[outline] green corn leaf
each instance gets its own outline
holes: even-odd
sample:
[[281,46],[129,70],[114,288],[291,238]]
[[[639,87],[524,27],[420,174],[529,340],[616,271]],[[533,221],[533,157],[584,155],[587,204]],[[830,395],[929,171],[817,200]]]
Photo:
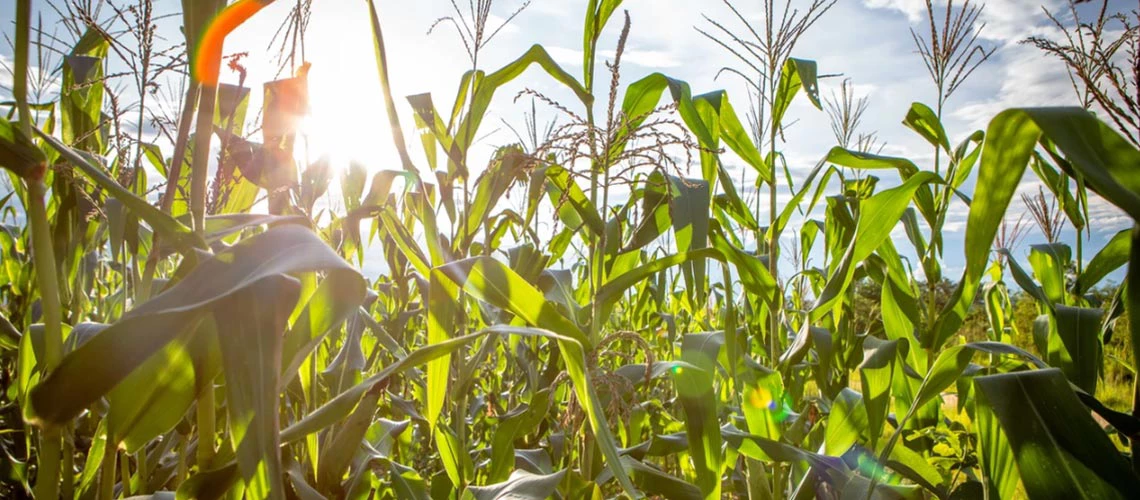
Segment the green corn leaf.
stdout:
[[777,282],[770,272],[766,263],[760,257],[745,251],[733,245],[724,235],[725,231],[716,224],[710,224],[710,242],[712,247],[720,251],[725,261],[731,263],[737,270],[740,280],[748,292],[754,294],[771,307],[774,307],[779,296],[779,290]]
[[891,387],[896,377],[903,378],[902,369],[898,362],[905,363],[909,348],[909,342],[905,338],[896,340],[882,341],[873,337],[868,337],[863,344],[864,358],[858,369],[862,383],[863,401],[867,411],[867,435],[872,448],[875,448],[885,423],[891,397]]
[[984,398],[979,403],[979,397],[974,397],[975,406],[974,415],[978,437],[978,457],[983,477],[984,494],[990,498],[1005,499],[1015,498],[1020,481],[1016,460],[1010,443],[1000,421],[993,412],[984,407]]
[[[415,114],[416,127],[420,129],[421,142],[427,158],[429,167],[434,170],[437,166],[437,156],[439,147],[442,147],[448,156],[450,168],[447,173],[451,176],[457,176],[456,168],[464,162],[460,151],[454,147],[454,142],[434,105],[430,94],[418,94],[406,97]],[[461,88],[461,93],[465,93],[467,89],[466,85]]]
[[709,258],[724,261],[720,251],[714,248],[706,248],[688,252],[684,252],[656,259],[619,275],[613,276],[599,288],[595,294],[595,300],[606,310],[610,310],[627,290],[643,282],[651,276],[686,262]]
[[465,497],[469,494],[474,500],[490,500],[504,498],[523,500],[543,500],[553,495],[567,473],[565,469],[552,474],[540,475],[520,470],[515,470],[506,481],[484,486],[473,486],[466,489]]
[[671,370],[685,414],[685,425],[690,446],[689,450],[696,472],[697,484],[705,499],[721,498],[721,439],[717,410],[718,406],[714,382],[718,357],[724,343],[724,333],[687,334],[682,341],[681,358],[692,367],[678,366]]
[[[181,333],[192,320],[229,296],[264,279],[278,274],[325,270],[337,272],[355,272],[313,233],[299,226],[282,226],[250,238],[210,259],[203,261],[180,281],[161,294],[129,311],[118,321],[95,336],[64,358],[59,367],[48,376],[31,395],[32,416],[46,424],[57,425],[68,421],[109,391],[142,363]],[[108,353],[115,353],[117,363],[105,363]]]
[[848,388],[844,388],[831,402],[831,410],[827,420],[824,449],[827,456],[839,456],[843,454],[866,434],[869,423],[866,404],[864,404],[862,395]]
[[1049,365],[1026,351],[1011,345],[993,342],[976,342],[948,348],[942,351],[934,362],[930,370],[926,375],[911,407],[911,413],[936,397],[940,396],[942,392],[955,383],[968,366],[973,356],[977,352],[992,354],[1017,356],[1029,362],[1039,368],[1045,368]]
[[389,470],[392,481],[393,488],[398,498],[403,498],[415,500],[429,500],[427,487],[422,477],[413,469],[394,462],[389,462]]
[[1041,305],[1047,309],[1053,309],[1054,303],[1045,293],[1041,286],[1039,286],[1010,253],[1005,249],[999,249],[998,253],[1005,255],[1006,259],[1011,275],[1018,286]]
[[346,266],[327,273],[307,300],[284,335],[282,350],[282,367],[279,391],[284,389],[287,384],[293,380],[302,364],[329,332],[342,322],[353,312],[359,309],[365,298],[365,283],[362,276],[350,268]]
[[93,436],[93,441],[89,450],[79,478],[79,485],[77,491],[81,495],[89,490],[89,488],[93,485],[102,465],[108,440],[106,432],[106,420],[101,420]]
[[461,447],[457,436],[446,426],[434,426],[434,438],[435,446],[439,453],[441,461],[451,484],[461,487],[466,484],[473,475],[473,466],[467,450]]
[[557,337],[580,403],[584,405],[600,447],[605,455],[606,462],[626,491],[632,493],[636,491],[618,462],[617,447],[593,390],[593,386],[589,385],[582,345],[590,345],[589,340],[575,324],[559,313],[553,304],[546,301],[542,293],[505,265],[489,257],[473,257],[466,260],[450,263],[437,270],[474,297],[510,312],[528,323],[544,330],[497,327],[493,330],[508,333],[528,333],[535,334],[545,330],[552,331]]
[[601,211],[596,208],[579,185],[574,180],[565,168],[558,166],[552,166],[541,170],[540,178],[546,181],[547,191],[550,201],[558,210],[558,215],[567,226],[574,228],[585,228],[592,234],[602,234],[605,230],[605,224],[600,216]]
[[214,312],[218,324],[226,326],[225,333],[218,335],[226,381],[226,405],[229,417],[229,436],[237,457],[238,467],[251,498],[285,498],[283,479],[284,472],[279,451],[278,378],[281,371],[281,341],[288,318],[299,297],[300,284],[295,278],[277,275],[256,282],[219,302]]
[[21,178],[30,179],[41,177],[46,170],[46,158],[43,152],[14,124],[0,117],[0,167],[7,168]]
[[[728,445],[740,451],[743,455],[757,459],[769,460],[781,463],[807,463],[823,474],[827,482],[845,481],[850,472],[842,460],[836,457],[818,454],[782,442],[744,433],[726,424],[721,429],[724,440]],[[853,407],[863,408],[857,404]],[[858,393],[850,392],[857,397]]]
[[583,66],[585,70],[584,81],[587,88],[592,90],[594,77],[590,70],[594,67],[596,45],[606,24],[613,13],[622,2],[622,0],[590,0],[587,5],[584,27],[583,40]]
[[53,137],[38,130],[35,130],[45,142],[60,153],[64,158],[77,167],[94,182],[107,191],[148,224],[166,240],[173,241],[184,255],[192,253],[194,249],[206,249],[206,243],[187,227],[181,224],[120,184],[80,153],[72,149]]
[[[1057,370],[1041,370],[978,377],[973,380],[978,393],[975,402],[975,412],[997,423],[1004,438],[993,435],[998,429],[986,423],[979,437],[982,450],[994,450],[995,439],[1008,444],[1027,494],[1032,498],[1061,496],[1071,498],[1125,498],[1140,488],[1140,481],[1119,452],[1076,397],[1062,373]],[[1013,468],[992,462],[995,467],[985,467],[998,493],[1007,498],[1012,480],[1004,476],[1014,472]]]
[[492,332],[518,335],[541,336],[557,341],[570,378],[573,383],[575,394],[590,420],[596,443],[602,452],[609,470],[617,479],[625,492],[635,498],[642,498],[641,494],[633,485],[619,458],[616,441],[611,433],[600,402],[591,382],[582,343],[575,339],[541,327],[541,323],[531,323],[540,324],[540,328],[529,328],[498,326],[488,328]]
[[[307,220],[304,216],[240,213],[209,215],[205,217],[205,227],[203,238],[207,244],[214,244],[220,241],[231,243],[235,236],[248,229],[256,228],[264,226],[273,226],[287,224],[307,225]],[[164,257],[177,249],[160,241],[159,249],[160,255]],[[184,225],[191,224],[190,215],[187,213],[176,217],[176,221]],[[123,206],[121,202],[112,198],[107,201],[109,205]],[[123,211],[124,216],[130,215],[124,206]]]
[[321,448],[316,476],[319,487],[327,491],[335,491],[339,486],[361,443],[365,438],[377,409],[377,404],[384,391],[384,385],[377,384],[367,391],[352,413],[335,431],[330,439]]
[[549,330],[588,346],[590,341],[575,324],[559,313],[554,304],[547,301],[542,293],[512,270],[498,261],[488,257],[475,257],[450,263],[437,269],[441,273],[473,297],[513,313],[531,325]]
[[515,465],[516,457],[514,442],[516,438],[530,433],[545,419],[549,410],[551,401],[551,390],[544,389],[535,393],[529,404],[523,404],[518,408],[504,415],[495,430],[492,440],[491,465],[489,475],[489,480],[495,482],[507,481]]
[[406,226],[400,222],[390,209],[384,209],[379,215],[378,220],[389,236],[393,238],[397,246],[414,269],[422,275],[430,274],[431,266],[430,261],[423,254],[419,246]]
[[649,177],[642,185],[640,192],[642,204],[642,219],[636,225],[629,243],[617,253],[625,253],[640,249],[653,242],[662,234],[668,231],[672,224],[670,209],[670,191],[667,184],[662,182],[662,176],[658,175]]
[[848,288],[854,276],[855,266],[868,258],[888,237],[919,189],[937,178],[932,172],[918,172],[900,186],[876,194],[862,203],[856,230],[856,234],[843,257],[837,270],[830,279],[813,308],[813,317],[817,318],[828,311]]
[[391,377],[450,353],[489,333],[488,331],[482,331],[464,336],[457,337],[416,349],[400,360],[386,366],[380,371],[354,386],[342,392],[281,431],[281,444],[289,444],[330,427],[344,420],[354,411],[365,394],[379,384],[383,384]]
[[1083,196],[1074,197],[1070,189],[1070,183],[1074,181],[1078,184],[1082,181],[1078,179],[1073,179],[1057,171],[1044,157],[1040,152],[1035,152],[1029,164],[1052,195],[1056,198],[1059,208],[1063,211],[1075,228],[1079,231],[1085,228],[1086,222],[1081,209],[1081,203],[1077,201]]
[[[461,306],[457,301],[458,292],[455,286],[440,269],[433,269],[430,273],[428,291],[428,311],[427,340],[429,345],[442,343],[451,337],[451,333],[455,328],[455,320]],[[438,359],[428,362],[427,375],[427,387],[426,418],[433,428],[436,426],[442,410],[450,380],[450,356],[445,354]]]
[[788,58],[783,65],[777,91],[774,97],[772,121],[778,128],[782,126],[783,119],[796,94],[802,89],[813,105],[818,109],[822,110],[817,80],[817,66],[815,61],[792,58]]
[[[904,181],[908,180],[920,172],[917,166],[910,160],[903,158],[886,156],[844,149],[837,147],[831,150],[825,158],[824,162],[860,170],[889,169],[895,169]],[[915,194],[916,205],[928,222],[932,222],[935,218],[934,196],[930,186],[924,184]],[[942,178],[934,177],[934,182],[941,182]],[[924,175],[935,175],[934,173],[926,171]]]
[[1066,269],[1071,261],[1071,250],[1067,245],[1058,243],[1055,244],[1032,245],[1029,259],[1031,266],[1045,296],[1051,303],[1059,305],[1068,304],[1066,289]]
[[241,478],[236,463],[231,463],[216,469],[198,472],[179,485],[176,495],[176,500],[218,499],[226,497],[227,493],[234,494],[240,498],[242,491],[230,491]]
[[1052,312],[1053,320],[1048,323],[1050,330],[1046,344],[1047,348],[1045,360],[1052,366],[1060,368],[1069,380],[1090,394],[1094,394],[1103,368],[1104,356],[1101,338],[1101,328],[1104,311],[1094,308],[1072,307],[1060,305]]
[[617,132],[610,153],[615,158],[626,147],[629,136],[646,120],[658,104],[664,91],[668,89],[682,119],[702,147],[711,151],[702,153],[702,168],[705,180],[711,183],[717,171],[724,169],[708,162],[716,157],[710,152],[719,150],[719,143],[722,138],[729,148],[757,172],[762,182],[770,182],[773,177],[772,167],[760,154],[732,107],[725,92],[719,91],[693,97],[689,86],[686,82],[674,79],[660,73],[654,73],[633,83],[627,88],[622,105],[623,114],[629,120]]
[[382,30],[374,0],[368,0],[369,11],[374,45],[375,58],[380,82],[385,101],[385,109],[388,116],[390,130],[393,142],[400,156],[402,168],[406,171],[415,174],[417,171],[410,158],[407,149],[391,89],[389,78],[388,58]]
[[[620,458],[624,467],[629,470],[635,484],[644,489],[647,494],[671,500],[697,500],[706,498],[698,487],[688,482],[673,476],[641,461],[624,455]],[[601,478],[605,480],[605,472]]]
[[961,325],[979,287],[988,262],[991,247],[1008,206],[1039,141],[1048,139],[1067,159],[1067,165],[1084,179],[1088,186],[1135,219],[1140,219],[1140,177],[1134,175],[1135,165],[1140,164],[1140,152],[1110,127],[1080,108],[1029,108],[1005,110],[991,121],[986,134],[974,197],[970,206],[965,239],[966,269],[952,299],[942,311],[933,337],[923,340],[924,346],[937,348],[953,335]]
[[114,387],[106,396],[110,406],[105,420],[114,445],[120,443],[130,453],[136,452],[152,440],[175,427],[185,415],[196,397],[221,369],[215,326],[212,318],[196,319],[190,320],[190,326],[171,342],[154,354]]
[[586,108],[593,105],[593,96],[571,75],[561,68],[541,45],[534,45],[518,58],[500,69],[488,75],[480,81],[471,99],[468,113],[459,126],[455,138],[456,144],[460,151],[467,151],[475,139],[485,114],[497,90],[519,76],[533,64],[539,65],[548,75],[571,91]]
[[[481,174],[475,185],[475,195],[468,210],[462,236],[467,239],[478,233],[480,226],[487,223],[490,213],[517,178],[521,177],[530,163],[523,150],[517,145],[503,147],[496,151],[488,169]],[[569,182],[569,176],[565,175],[564,179]],[[592,214],[597,215],[597,211]]]
[[1089,262],[1082,273],[1077,279],[1074,292],[1078,295],[1083,295],[1094,287],[1109,274],[1128,262],[1131,249],[1131,229],[1126,229],[1117,233]]
[[84,33],[64,58],[60,99],[61,135],[65,143],[72,145],[80,150],[97,154],[103,153],[109,131],[104,123],[103,102],[106,91],[103,85],[91,83],[101,82],[104,77],[104,65],[111,44],[102,30],[95,27],[88,27]]
[[913,102],[906,116],[903,121],[903,124],[915,131],[932,145],[943,150],[949,154],[951,150],[948,137],[942,124],[933,110],[924,104],[919,102]]
[[[649,177],[648,184],[660,188],[668,189],[670,214],[678,251],[684,253],[708,247],[709,229],[709,209],[711,202],[710,183],[697,179],[684,179],[655,172]],[[702,302],[704,298],[706,267],[703,260],[694,260],[683,264],[683,275],[694,299]]]
[[[961,142],[955,151],[954,156],[958,163],[955,168],[953,177],[951,180],[951,187],[956,190],[962,186],[969,177],[976,165],[982,150],[982,146],[985,136],[983,131],[978,130]],[[965,198],[959,190],[954,192],[968,204],[970,200]]]

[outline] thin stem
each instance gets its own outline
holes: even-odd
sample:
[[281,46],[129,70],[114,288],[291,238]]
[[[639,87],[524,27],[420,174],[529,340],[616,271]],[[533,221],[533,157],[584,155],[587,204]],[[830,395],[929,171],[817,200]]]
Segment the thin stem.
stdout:
[[[778,123],[772,123],[769,129],[769,156],[771,163],[771,180],[769,186],[769,236],[768,247],[769,271],[777,284],[778,291],[780,287],[778,274],[779,238],[777,223],[777,206],[778,176],[776,172],[776,151]],[[780,357],[780,342],[778,334],[780,327],[779,317],[778,313],[783,294],[779,292],[776,298],[777,307],[770,311],[769,325],[770,333],[769,355],[773,366]],[[774,58],[770,63],[769,72],[769,95],[775,95],[777,90],[776,73],[776,62]],[[771,100],[773,109],[769,110],[769,116],[775,116],[774,101]]]
[[200,84],[192,80],[187,87],[179,123],[178,134],[175,141],[173,153],[168,170],[167,183],[161,203],[162,210],[167,213],[171,211],[178,186],[178,182],[185,159],[186,150],[189,141],[190,129],[199,94]]
[[175,470],[175,474],[172,480],[171,487],[176,490],[186,476],[187,468],[186,452],[187,444],[187,439],[180,439],[177,448],[177,464]]
[[63,444],[61,462],[61,473],[62,479],[61,498],[66,499],[71,499],[75,497],[74,467],[75,453],[75,447],[73,438],[74,432],[73,425],[69,424],[64,427],[65,431],[63,438]]
[[[173,207],[173,203],[178,187],[188,142],[190,130],[199,92],[199,84],[193,80],[189,83],[185,95],[172,157],[167,169],[167,185],[161,200],[161,208],[163,212],[170,213]],[[140,286],[137,290],[137,300],[144,300],[151,295],[151,287],[157,268],[160,251],[151,251],[148,256]],[[152,246],[158,248],[159,236],[156,232]]]
[[192,160],[191,175],[191,208],[194,230],[200,235],[205,235],[205,208],[207,185],[208,164],[210,153],[210,145],[212,134],[214,105],[216,98],[216,87],[204,84],[201,88],[201,95],[196,126],[194,153]]
[[136,473],[139,483],[137,494],[147,494],[149,491],[148,485],[149,469],[149,465],[146,446],[143,446],[138,452],[136,456],[137,468]]
[[[1133,226],[1130,261],[1126,279],[1127,291],[1126,311],[1129,318],[1129,327],[1132,338],[1133,360],[1140,360],[1140,221]],[[1134,439],[1130,442],[1133,470],[1140,473],[1140,439]],[[1132,414],[1135,417],[1140,417],[1140,379],[1134,379]]]
[[39,467],[34,492],[36,498],[59,498],[59,484],[62,454],[61,449],[61,433],[59,427],[42,430],[39,454]]
[[[194,153],[191,168],[191,210],[194,230],[202,237],[205,233],[205,210],[208,162],[211,142],[214,110],[217,90],[214,84],[198,82],[200,91],[195,137]],[[214,446],[215,436],[215,399],[213,379],[205,380],[205,386],[198,395],[197,406],[198,442],[197,455],[199,471],[207,470],[210,466],[215,452]],[[126,467],[125,459],[122,467]]]
[[114,496],[114,490],[117,454],[117,448],[114,444],[112,437],[108,431],[106,439],[99,485],[98,500],[112,500]]
[[120,474],[121,494],[124,498],[128,498],[132,495],[130,466],[129,456],[125,450],[117,450],[118,452],[119,460],[121,465],[119,469]]
[[[45,203],[46,187],[41,174],[38,178],[26,178],[27,197],[25,210],[28,215],[32,239],[33,263],[40,291],[44,328],[44,356],[42,370],[45,377],[58,365],[62,357],[62,321],[58,279],[50,226]],[[15,69],[13,91],[19,113],[19,125],[25,136],[32,137],[32,118],[27,99],[27,85],[29,62],[31,0],[16,0],[16,16]],[[42,430],[39,451],[39,465],[35,488],[35,497],[49,499],[58,498],[61,464],[61,430],[57,427]]]
[[199,471],[209,470],[215,452],[214,445],[216,431],[215,416],[215,397],[212,379],[202,391],[198,398],[196,415],[197,419],[198,437],[197,456]]
[[[596,149],[596,132],[595,119],[593,107],[589,106],[586,111],[588,142],[590,149],[590,158],[595,159],[590,166],[590,199],[593,206],[597,207],[598,195],[598,166],[596,162],[598,155]],[[589,254],[589,278],[590,296],[594,296],[599,285],[600,270],[596,264],[598,235],[590,233]],[[590,58],[587,62],[585,76],[587,93],[594,95],[593,75],[595,68],[597,40],[595,37],[591,42]],[[600,338],[599,311],[596,300],[591,305],[590,337],[591,343],[597,343]]]

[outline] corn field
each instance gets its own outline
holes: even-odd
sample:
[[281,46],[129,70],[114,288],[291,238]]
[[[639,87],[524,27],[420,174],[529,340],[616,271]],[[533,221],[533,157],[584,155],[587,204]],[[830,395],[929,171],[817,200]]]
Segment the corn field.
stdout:
[[[994,51],[978,38],[981,4],[926,2],[926,19],[910,34],[937,96],[896,118],[933,153],[920,161],[885,155],[875,136],[856,129],[867,107],[844,82],[838,95],[819,92],[828,73],[796,46],[836,0],[760,1],[760,19],[729,1],[730,17],[697,20],[700,34],[739,63],[723,73],[747,83],[748,95],[706,92],[661,72],[620,79],[632,19],[618,0],[580,0],[582,74],[568,72],[539,44],[500,68],[483,68],[480,52],[498,32],[489,0],[452,3],[432,30],[455,30],[470,61],[452,95],[393,96],[389,56],[402,48],[383,37],[389,1],[364,0],[369,16],[348,29],[370,30],[385,110],[388,170],[332,169],[328,160],[298,154],[310,97],[301,41],[315,1],[297,0],[276,43],[294,71],[264,86],[262,109],[251,109],[248,82],[219,83],[242,66],[224,47],[228,35],[275,0],[182,0],[180,12],[160,15],[150,0],[16,0],[0,5],[14,16],[11,100],[0,107],[0,359],[0,496],[45,498],[556,499],[601,498],[893,499],[1134,498],[1140,494],[1140,394],[1133,380],[1140,353],[1140,224],[1120,232],[1101,248],[1086,248],[1090,199],[1103,200],[1140,222],[1139,13],[1101,14],[1065,40],[1026,40],[1068,70],[1083,106],[1008,109],[989,118],[986,130],[945,130],[954,92]],[[494,96],[523,73],[542,76],[572,99],[527,90],[516,97],[533,103],[519,140],[477,156]],[[798,100],[830,116],[836,141],[807,175],[793,178],[783,152]],[[180,81],[168,148],[143,141],[142,126],[159,73]],[[1049,242],[1015,253],[1018,185],[1032,177],[1043,187],[1024,201]],[[75,42],[60,48],[31,14],[50,2],[78,28]],[[30,57],[50,45],[59,48],[59,92],[46,98],[29,91],[43,74]],[[126,65],[141,102],[125,107],[108,82],[112,58]],[[969,207],[963,246],[945,244],[947,218],[956,203]],[[1127,370],[1127,407],[1103,403],[1112,370]],[[182,26],[171,49],[161,49],[151,28],[161,17]],[[1015,323],[1015,296],[1030,302],[1032,325]],[[114,31],[91,13],[98,3],[129,31]],[[745,165],[756,182],[730,175],[727,159]],[[945,264],[951,251],[965,258],[960,276]],[[1129,349],[1118,357],[1107,348],[1123,336]],[[544,130],[534,108],[558,117]],[[600,46],[604,33],[619,34],[616,47]],[[872,315],[857,290],[874,291]],[[382,263],[380,274],[361,272],[366,261]],[[964,334],[970,320],[983,326],[976,337]]]

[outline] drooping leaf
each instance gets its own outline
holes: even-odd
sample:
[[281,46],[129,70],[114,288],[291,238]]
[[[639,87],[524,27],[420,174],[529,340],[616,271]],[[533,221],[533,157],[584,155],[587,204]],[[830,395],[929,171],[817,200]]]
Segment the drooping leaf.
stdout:
[[714,378],[719,353],[724,342],[723,333],[687,334],[682,341],[681,357],[690,367],[678,366],[671,370],[685,414],[685,425],[690,445],[689,450],[697,476],[697,483],[705,499],[721,498],[721,443]]
[[566,470],[562,470],[552,474],[540,475],[521,470],[515,470],[506,481],[485,486],[476,486],[468,487],[466,491],[471,493],[472,497],[477,500],[489,500],[506,498],[524,500],[541,500],[551,497],[566,474]]
[[120,201],[140,218],[146,222],[165,239],[175,242],[183,254],[193,253],[193,249],[206,249],[206,244],[187,227],[181,224],[114,180],[81,153],[67,146],[54,137],[37,130],[37,132],[45,142],[60,153],[62,157],[80,169],[85,175]]
[[0,167],[7,168],[20,177],[27,179],[34,179],[38,176],[42,177],[46,169],[46,158],[42,151],[32,143],[31,138],[25,136],[16,125],[0,117]]
[[951,150],[948,137],[940,121],[934,111],[924,104],[916,102],[911,105],[903,122],[903,124],[915,131],[932,145],[941,148],[946,152],[950,154]]
[[817,79],[817,66],[815,61],[793,58],[788,58],[785,62],[781,71],[777,92],[774,97],[772,122],[779,127],[795,96],[802,88],[811,102],[817,109],[821,109]]
[[[977,413],[990,413],[999,424],[1012,450],[1026,492],[1031,498],[1061,496],[1075,498],[1125,498],[1140,488],[1140,482],[1125,460],[1075,396],[1063,375],[1057,370],[1039,370],[978,377],[973,380],[978,392],[975,404]],[[996,437],[987,432],[981,434],[982,448],[991,448],[989,442]],[[998,485],[1009,484],[1005,478],[995,478]],[[1003,468],[1001,472],[1010,473],[1013,469]]]
[[248,494],[254,498],[284,498],[283,468],[279,451],[278,378],[281,372],[281,341],[289,315],[298,300],[301,284],[294,278],[277,275],[256,282],[221,301],[214,312],[217,323],[226,329],[218,334],[226,380],[226,399],[229,418],[229,435]]
[[1131,229],[1126,229],[1119,232],[1089,261],[1082,274],[1077,278],[1074,291],[1077,295],[1082,295],[1090,290],[1109,274],[1127,263],[1131,248]]
[[[248,239],[201,263],[183,279],[158,296],[132,309],[118,321],[69,354],[32,394],[32,409],[34,417],[46,423],[58,425],[69,420],[110,390],[153,354],[182,332],[193,319],[210,310],[218,302],[259,281],[280,274],[322,270],[356,273],[313,233],[299,226],[282,226]],[[116,363],[105,363],[108,353],[114,353]]]

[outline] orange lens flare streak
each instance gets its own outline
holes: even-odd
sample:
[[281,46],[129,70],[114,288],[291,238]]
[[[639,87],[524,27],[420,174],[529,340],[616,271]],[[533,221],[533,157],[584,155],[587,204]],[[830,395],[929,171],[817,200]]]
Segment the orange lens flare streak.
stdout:
[[195,51],[194,66],[192,70],[193,77],[203,85],[216,86],[218,82],[224,41],[231,32],[274,0],[240,0],[222,10],[210,23],[201,36]]

